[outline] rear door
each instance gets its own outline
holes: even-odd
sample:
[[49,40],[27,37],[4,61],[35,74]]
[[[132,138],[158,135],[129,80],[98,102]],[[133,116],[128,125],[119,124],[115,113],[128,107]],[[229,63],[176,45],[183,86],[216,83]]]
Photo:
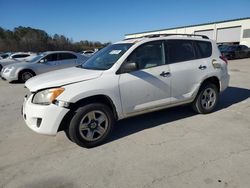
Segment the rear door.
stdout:
[[132,72],[120,74],[119,82],[120,94],[123,110],[123,114],[127,115],[145,111],[145,110],[149,110],[169,104],[171,91],[170,90],[171,77],[169,77],[169,66],[165,63],[165,58],[164,41],[155,41],[143,44],[134,50],[127,59],[124,63],[129,62],[134,62],[137,64],[138,70]]
[[77,56],[73,54],[69,53],[59,53],[58,56],[58,66],[60,69],[63,68],[72,67],[77,65]]
[[209,62],[210,63],[210,57],[212,53],[212,46],[210,42],[190,40],[183,40],[180,39],[176,40],[166,40],[166,56],[170,67],[171,79],[172,83],[171,84],[171,103],[176,103],[184,101],[191,99],[193,95],[199,86],[199,84],[203,79],[206,75],[206,70]]

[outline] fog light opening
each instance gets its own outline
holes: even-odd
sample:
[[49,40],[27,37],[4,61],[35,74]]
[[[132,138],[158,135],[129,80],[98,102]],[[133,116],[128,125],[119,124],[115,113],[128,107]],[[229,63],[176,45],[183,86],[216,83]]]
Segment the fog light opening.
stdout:
[[39,128],[41,124],[42,120],[42,118],[37,118],[37,122],[36,126]]

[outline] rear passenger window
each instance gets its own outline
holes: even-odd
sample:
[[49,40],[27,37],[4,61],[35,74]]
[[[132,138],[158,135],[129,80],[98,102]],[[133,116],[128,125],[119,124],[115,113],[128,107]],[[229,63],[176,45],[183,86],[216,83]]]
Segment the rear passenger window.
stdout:
[[59,56],[59,60],[64,60],[71,59],[75,59],[78,58],[74,55],[70,53],[60,53]]
[[206,58],[211,56],[212,54],[212,46],[210,42],[202,41],[194,41],[195,45],[196,44],[199,56],[201,56],[198,58]]
[[166,57],[168,58],[168,62],[170,63],[174,63],[179,62],[192,60],[196,58],[195,53],[195,52],[192,41],[190,40],[169,40],[167,41],[166,50],[167,48],[166,55],[167,53]]

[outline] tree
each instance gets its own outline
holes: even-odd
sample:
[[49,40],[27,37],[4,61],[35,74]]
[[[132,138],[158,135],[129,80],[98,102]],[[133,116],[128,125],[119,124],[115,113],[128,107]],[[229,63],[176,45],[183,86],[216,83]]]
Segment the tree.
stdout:
[[52,37],[48,35],[46,31],[29,27],[24,27],[20,26],[13,29],[13,31],[4,29],[0,27],[0,51],[6,52],[11,51],[11,52],[22,51],[40,52],[54,50],[69,50],[78,52],[90,49],[98,48],[102,48],[110,43],[105,43],[88,41],[89,40],[83,40],[79,42],[73,42],[73,40],[68,38],[63,35],[56,34]]

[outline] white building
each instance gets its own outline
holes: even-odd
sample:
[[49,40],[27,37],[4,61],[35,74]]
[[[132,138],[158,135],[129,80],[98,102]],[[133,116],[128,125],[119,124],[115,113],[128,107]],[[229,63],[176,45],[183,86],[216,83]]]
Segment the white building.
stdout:
[[142,37],[146,35],[157,34],[176,34],[174,33],[181,34],[200,34],[208,36],[209,38],[214,40],[218,43],[223,44],[221,43],[239,44],[248,45],[246,46],[250,47],[250,17],[246,17],[248,18],[243,18],[231,20],[220,21],[211,23],[207,23],[194,25],[180,27],[164,29],[159,30],[142,32],[138,33],[126,34],[125,37],[126,39],[131,38],[135,38]]

